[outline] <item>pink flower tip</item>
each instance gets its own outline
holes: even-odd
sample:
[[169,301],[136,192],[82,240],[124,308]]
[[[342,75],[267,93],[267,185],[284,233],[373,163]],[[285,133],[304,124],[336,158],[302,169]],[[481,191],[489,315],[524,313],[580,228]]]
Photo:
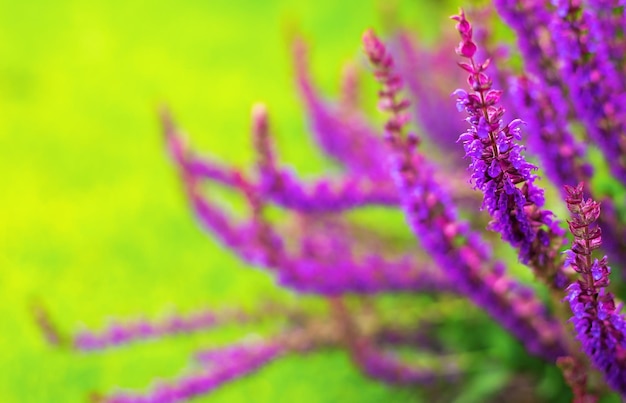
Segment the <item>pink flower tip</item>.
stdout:
[[252,106],[251,114],[252,118],[252,125],[253,133],[262,135],[263,133],[267,133],[268,129],[268,115],[266,106],[262,103],[257,103]]
[[376,35],[372,29],[369,29],[364,32],[362,39],[364,46],[365,53],[368,55],[373,64],[379,64],[383,59],[385,55],[386,50],[384,45]]

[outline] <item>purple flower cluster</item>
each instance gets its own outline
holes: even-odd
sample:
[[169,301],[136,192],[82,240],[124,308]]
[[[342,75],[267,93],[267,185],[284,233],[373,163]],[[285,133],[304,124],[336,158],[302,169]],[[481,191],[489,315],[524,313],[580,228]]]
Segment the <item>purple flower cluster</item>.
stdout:
[[605,257],[599,260],[592,257],[593,251],[599,249],[602,243],[601,231],[596,222],[600,214],[600,204],[590,199],[583,199],[582,183],[576,187],[567,187],[567,206],[572,216],[568,227],[575,238],[572,248],[566,251],[567,257],[565,264],[579,273],[579,279],[567,288],[567,297],[574,315],[572,319],[578,340],[581,342],[583,350],[591,359],[593,363],[604,375],[608,384],[623,395],[626,395],[626,317],[621,312],[621,306],[617,306],[613,294],[608,292],[610,268]]
[[[553,20],[552,25],[559,55],[563,63],[562,74],[564,81],[569,88],[573,107],[587,131],[587,135],[602,151],[613,174],[622,184],[626,184],[626,126],[624,103],[626,94],[623,74],[613,62],[608,50],[613,36],[618,36],[621,29],[598,18],[597,10],[590,12],[593,8],[586,9],[580,1],[570,0],[560,0],[555,2],[557,8],[556,13],[560,18]],[[602,2],[589,2],[597,5]],[[622,55],[625,48],[621,47]],[[615,3],[614,8],[620,7]]]
[[[151,322],[143,320],[113,324],[101,332],[82,331],[69,340],[55,327],[47,312],[37,305],[32,313],[50,343],[87,351],[175,334],[208,331],[223,324],[278,319],[279,331],[264,341],[198,351],[193,372],[141,394],[118,392],[103,398],[105,402],[171,402],[191,399],[254,371],[280,356],[328,348],[345,350],[363,374],[389,384],[426,385],[437,382],[463,386],[467,370],[459,343],[436,339],[437,327],[405,306],[394,308],[392,316],[376,307],[374,297],[381,294],[427,294],[434,302],[415,307],[421,313],[460,300],[483,312],[516,339],[528,353],[559,367],[577,402],[595,402],[610,388],[626,398],[626,321],[616,297],[608,291],[610,270],[606,259],[592,259],[592,252],[602,247],[613,258],[626,264],[626,229],[620,199],[609,193],[624,194],[621,186],[602,176],[589,148],[598,146],[615,178],[626,183],[626,148],[624,102],[626,90],[626,19],[623,1],[593,0],[493,1],[497,11],[515,32],[524,64],[521,73],[492,61],[506,62],[493,43],[477,45],[495,31],[488,26],[478,35],[463,11],[453,17],[461,40],[455,51],[464,60],[455,67],[451,49],[429,49],[410,39],[406,30],[397,30],[387,47],[370,29],[365,32],[362,45],[379,86],[378,107],[387,117],[380,129],[360,107],[361,94],[355,65],[347,66],[337,103],[324,98],[311,77],[306,46],[300,37],[293,44],[295,78],[312,134],[321,150],[341,168],[339,173],[304,179],[279,158],[274,146],[267,110],[261,103],[252,107],[252,144],[257,160],[249,169],[237,169],[213,157],[202,157],[191,148],[166,110],[161,115],[168,150],[178,170],[191,209],[202,227],[243,262],[269,272],[279,285],[301,294],[317,295],[328,302],[329,312],[309,312],[306,305],[291,309],[266,310],[264,314],[208,311]],[[388,233],[384,225],[366,226],[351,217],[351,211],[375,206],[401,212],[417,244]],[[538,186],[540,176],[556,186],[573,217],[568,222],[574,241],[564,258],[560,248],[569,241],[551,209],[544,207],[553,193]],[[516,278],[499,240],[484,228],[496,231],[535,275],[535,288]],[[235,213],[217,199],[224,188],[246,200],[244,212]],[[417,364],[400,353],[410,348],[433,358]],[[467,113],[466,121],[451,112],[450,92],[456,96],[456,108]],[[454,90],[460,77],[466,76],[468,88]],[[447,320],[444,308],[435,315],[439,323]],[[469,162],[469,170],[461,167],[462,153]],[[511,84],[508,94],[495,88]],[[486,214],[474,214],[481,202]],[[399,322],[407,315],[411,326]],[[479,20],[488,25],[487,12]]]
[[461,371],[456,362],[445,363],[442,368],[435,372],[431,367],[426,366],[421,368],[416,365],[408,365],[400,360],[396,355],[368,346],[363,346],[360,350],[359,360],[366,374],[374,378],[379,379],[389,384],[427,384],[437,381],[454,382],[460,375]]
[[244,344],[208,351],[198,352],[197,358],[202,367],[200,371],[183,377],[172,383],[161,383],[144,395],[124,392],[119,392],[100,400],[104,403],[170,403],[184,401],[200,395],[206,394],[225,383],[241,377],[253,371],[278,357],[284,349],[279,345],[272,343],[257,345],[248,345]]
[[250,320],[244,312],[234,312],[230,309],[223,312],[201,311],[186,315],[172,315],[160,321],[150,321],[142,319],[124,323],[113,323],[104,330],[99,332],[83,330],[73,336],[73,347],[78,350],[86,351],[103,349],[109,347],[118,346],[141,340],[162,338],[171,335],[193,333],[210,329],[228,322],[243,323]]
[[[293,233],[281,236],[275,226],[263,219],[261,201],[266,193],[262,192],[262,186],[255,186],[234,171],[230,184],[248,198],[253,215],[249,221],[236,225],[226,212],[200,194],[197,185],[202,179],[214,179],[201,176],[186,168],[188,164],[182,160],[180,167],[185,178],[192,207],[204,227],[219,238],[226,246],[237,253],[244,261],[265,267],[276,273],[280,284],[305,293],[316,293],[326,295],[335,295],[348,292],[369,293],[396,291],[424,291],[429,290],[452,291],[457,289],[439,273],[409,255],[390,258],[370,253],[355,256],[354,251],[359,245],[347,240],[338,246],[341,237],[325,237],[319,237],[315,230],[307,229],[307,233],[297,237]],[[267,138],[268,127],[264,110],[256,106],[253,111],[253,132],[257,144],[262,151],[266,142],[258,140]],[[169,126],[168,137],[173,156],[185,154],[180,152],[183,143],[177,132]],[[269,152],[260,154],[259,165],[262,177]],[[289,240],[296,241],[295,252],[290,253],[287,246]],[[311,253],[312,250],[328,250],[327,254]],[[318,202],[321,196],[318,192],[313,198]],[[300,208],[293,209],[302,212]]]
[[522,262],[531,266],[537,275],[556,288],[562,286],[563,277],[557,261],[557,253],[563,233],[554,219],[552,212],[542,209],[544,202],[544,191],[534,184],[536,177],[533,172],[537,168],[525,160],[520,142],[522,121],[517,118],[505,125],[502,120],[504,110],[499,104],[501,92],[492,88],[492,80],[485,72],[490,60],[480,63],[475,60],[477,46],[473,40],[473,28],[463,13],[452,18],[458,20],[457,29],[462,39],[456,52],[468,61],[459,65],[469,73],[468,82],[472,93],[461,89],[455,91],[459,110],[465,110],[468,114],[469,129],[458,138],[463,145],[467,156],[471,161],[470,166],[471,176],[476,188],[484,193],[483,206],[491,215],[490,229],[499,232],[503,239],[519,250],[519,257]]
[[[550,4],[540,1],[498,1],[493,2],[499,13],[517,34],[518,45],[524,59],[525,75],[510,78],[514,103],[528,126],[527,133],[536,133],[527,139],[529,148],[539,159],[546,176],[561,190],[567,185],[573,186],[580,182],[589,182],[593,176],[593,169],[587,158],[587,145],[600,148],[606,157],[605,162],[618,180],[623,177],[624,134],[621,128],[626,118],[621,111],[626,87],[623,55],[626,48],[623,35],[624,7],[619,1],[555,1]],[[626,235],[614,215],[605,214],[598,220],[607,236],[604,243],[607,253],[614,259],[626,262]],[[589,196],[602,199],[607,213],[612,202],[588,187]],[[585,141],[571,129],[580,124],[584,126],[583,136],[594,141]]]

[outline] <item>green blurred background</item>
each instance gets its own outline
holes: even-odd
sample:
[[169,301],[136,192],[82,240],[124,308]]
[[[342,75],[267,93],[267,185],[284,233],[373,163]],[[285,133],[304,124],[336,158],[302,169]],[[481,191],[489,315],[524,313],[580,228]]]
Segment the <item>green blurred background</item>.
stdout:
[[[227,329],[202,336],[176,338],[90,355],[78,355],[49,348],[35,327],[28,309],[31,299],[43,299],[63,330],[71,330],[82,324],[92,328],[102,328],[110,317],[157,316],[175,308],[183,312],[202,306],[250,306],[267,297],[292,302],[293,294],[277,288],[267,274],[248,269],[204,234],[195,223],[187,207],[178,178],[165,153],[156,113],[158,105],[166,101],[198,149],[208,150],[230,162],[244,166],[251,158],[248,135],[250,104],[261,99],[268,104],[282,154],[303,173],[318,172],[325,164],[313,151],[294,88],[287,36],[295,27],[313,42],[313,72],[327,94],[336,94],[340,69],[345,61],[360,56],[360,35],[367,26],[382,28],[390,2],[284,1],[56,1],[0,2],[0,163],[4,174],[0,203],[0,402],[82,402],[92,390],[106,391],[116,386],[144,388],[156,377],[171,378],[187,365],[191,352],[199,347],[238,339],[251,329]],[[351,366],[346,354],[329,352],[285,359],[200,401],[308,402],[414,400],[415,392],[391,388],[365,379]],[[449,4],[442,8],[440,1],[398,2],[402,22],[431,37],[440,29],[453,27],[442,17],[456,10]]]

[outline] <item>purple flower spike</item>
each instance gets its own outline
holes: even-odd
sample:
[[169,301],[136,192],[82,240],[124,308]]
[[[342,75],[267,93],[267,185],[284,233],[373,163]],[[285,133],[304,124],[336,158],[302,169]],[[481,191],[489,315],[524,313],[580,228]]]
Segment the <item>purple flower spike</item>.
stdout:
[[[185,157],[178,161],[185,181],[192,206],[202,225],[246,262],[264,267],[276,272],[280,283],[302,292],[326,295],[335,295],[348,292],[368,294],[395,291],[425,291],[429,290],[456,291],[455,287],[438,273],[419,264],[413,259],[400,258],[395,260],[384,258],[373,253],[358,258],[352,255],[351,251],[356,245],[349,245],[340,258],[327,260],[327,256],[310,256],[305,253],[297,254],[287,253],[283,245],[285,242],[273,226],[263,220],[262,216],[263,192],[238,173],[232,181],[238,190],[248,198],[253,216],[249,222],[237,224],[233,218],[201,195],[197,185],[201,178],[196,177]],[[255,106],[253,113],[253,127],[258,149],[263,152],[259,160],[260,171],[264,171],[263,164],[270,164],[272,159],[271,149],[260,140],[266,138],[268,127],[264,109]],[[300,239],[302,246],[307,239]],[[173,155],[189,155],[181,152]]]
[[311,79],[308,67],[307,50],[303,39],[295,39],[293,46],[293,54],[297,84],[308,114],[312,130],[317,141],[327,154],[337,160],[353,173],[379,179],[388,179],[385,162],[385,155],[382,149],[383,144],[376,134],[367,123],[363,117],[358,114],[342,114],[340,110],[331,106],[320,97]]
[[[603,58],[605,63],[611,63],[616,70],[623,73],[626,61],[625,57],[626,43],[624,20],[626,19],[626,11],[623,0],[588,0],[586,3],[586,12],[588,13],[590,24],[590,37],[593,42],[593,48],[597,57]],[[621,85],[622,92],[626,87],[624,74],[614,76]]]
[[[212,233],[223,243],[241,257],[244,261],[267,268],[277,273],[278,281],[282,284],[302,292],[326,295],[336,295],[349,292],[367,294],[395,291],[424,291],[428,290],[455,291],[456,287],[439,274],[410,258],[388,259],[373,253],[358,257],[353,256],[352,250],[358,246],[348,243],[340,256],[311,256],[304,253],[297,254],[289,253],[284,246],[288,240],[280,236],[274,226],[266,222],[262,216],[264,198],[258,187],[240,175],[235,178],[236,189],[247,197],[252,213],[252,220],[238,225],[231,216],[202,196],[197,186],[200,178],[195,177],[193,173],[187,170],[189,164],[184,160],[179,162],[193,209],[203,226]],[[260,139],[266,138],[268,127],[264,109],[255,106],[253,113],[253,128],[257,143],[264,143]],[[272,159],[271,149],[265,145],[257,144],[258,148],[266,154],[260,158],[259,165],[268,164]],[[306,238],[295,239],[302,247],[306,242]]]
[[[254,144],[258,157],[257,169],[261,182],[256,191],[273,203],[288,209],[303,212],[339,212],[349,209],[370,205],[397,206],[399,202],[397,191],[389,178],[374,178],[368,175],[348,173],[336,178],[323,178],[305,181],[297,177],[293,172],[278,167],[269,133],[266,109],[258,103],[253,109],[253,120]],[[170,153],[174,161],[194,180],[208,180],[230,188],[237,188],[240,174],[238,170],[207,158],[199,156],[187,149],[184,138],[175,127],[168,113],[163,113],[162,119]]]
[[529,137],[528,142],[531,151],[541,159],[541,165],[545,171],[546,176],[561,189],[566,185],[574,185],[580,182],[587,182],[592,174],[592,168],[586,161],[586,147],[574,138],[568,127],[567,116],[567,107],[560,92],[557,88],[541,86],[538,81],[530,77],[522,76],[513,81],[512,92],[518,108],[525,118],[528,124]]
[[[304,247],[300,254],[289,254],[282,245],[287,241],[279,236],[273,226],[254,220],[246,224],[234,225],[229,223],[229,219],[207,200],[194,193],[193,198],[194,209],[204,227],[215,235],[246,262],[266,268],[277,273],[279,283],[300,292],[327,295],[336,295],[344,293],[373,294],[382,292],[403,291],[455,291],[456,287],[437,272],[411,258],[387,259],[375,254],[369,254],[359,258],[352,255],[353,244],[341,249],[341,256],[313,255],[307,254]],[[307,239],[299,239],[303,247]],[[217,217],[222,217],[218,222]]]
[[575,111],[585,126],[589,137],[602,151],[611,172],[622,184],[626,184],[626,106],[626,94],[623,81],[620,73],[607,57],[607,52],[594,46],[602,41],[600,30],[592,15],[584,11],[580,1],[566,0],[557,0],[555,3],[559,17],[554,20],[552,28],[562,62],[562,75],[566,80]]
[[583,351],[590,357],[592,362],[603,374],[608,384],[626,398],[626,317],[620,313],[621,307],[617,307],[613,295],[606,290],[609,284],[610,268],[605,257],[601,260],[593,259],[592,253],[601,246],[602,240],[601,231],[596,222],[600,214],[600,204],[590,199],[583,199],[583,187],[582,183],[575,187],[567,187],[567,206],[572,215],[569,225],[570,230],[574,237],[573,247],[568,251],[570,267],[579,273],[579,279],[568,287],[567,299],[574,315],[571,320],[574,324],[575,333],[582,346]]
[[556,46],[549,34],[552,17],[552,12],[547,1],[537,0],[495,0],[494,5],[497,11],[503,19],[516,33],[518,46],[524,58],[525,69],[540,80],[541,84],[549,87],[564,88],[558,67]]
[[471,161],[469,168],[474,185],[484,193],[483,206],[490,214],[492,218],[489,228],[500,233],[502,238],[518,249],[520,261],[532,267],[536,274],[552,287],[558,289],[562,288],[563,276],[558,260],[558,251],[563,233],[551,212],[542,209],[544,202],[543,190],[533,185],[536,178],[533,172],[537,168],[526,161],[522,153],[523,148],[520,144],[522,120],[516,119],[505,125],[502,121],[504,110],[499,104],[501,92],[493,89],[491,79],[485,72],[489,62],[478,63],[467,49],[474,49],[471,25],[462,11],[459,16],[454,16],[462,40],[456,52],[469,61],[458,64],[469,73],[468,81],[471,91],[457,90],[457,105],[461,106],[469,115],[470,128],[458,138],[463,145],[467,156]]
[[124,345],[134,342],[160,338],[180,334],[189,334],[197,332],[210,330],[218,326],[229,323],[242,323],[256,318],[246,316],[242,312],[229,310],[219,311],[211,311],[203,310],[184,315],[172,315],[156,321],[150,321],[143,319],[128,321],[123,323],[115,322],[102,331],[96,332],[84,330],[76,333],[73,337],[72,343],[75,349],[87,352]]
[[[145,394],[140,394],[121,392],[117,393],[100,400],[104,403],[170,403],[184,401],[202,395],[206,395],[226,383],[242,377],[257,370],[272,361],[284,352],[284,348],[275,343],[267,342],[263,344],[255,345],[242,344],[211,351],[211,359],[201,359],[204,366],[203,371],[184,376],[173,382],[165,384],[159,384]],[[207,353],[199,353],[201,357]]]
[[[421,48],[410,38],[408,33],[404,32],[397,36],[399,69],[406,82],[414,107],[414,115],[429,140],[436,144],[447,157],[446,164],[456,164],[457,168],[462,165],[462,154],[454,145],[458,133],[464,128],[463,122],[452,119],[442,119],[441,116],[453,111],[453,106],[449,103],[451,89],[455,88],[455,83],[462,83],[463,77],[454,64],[451,57],[441,49],[433,50]],[[424,72],[439,70],[445,79],[440,82]],[[458,175],[458,170],[453,173]],[[448,154],[453,153],[452,157]]]
[[286,208],[303,212],[336,212],[365,205],[397,205],[399,202],[396,190],[389,178],[381,179],[375,179],[370,176],[359,174],[347,174],[343,177],[335,180],[320,180],[314,183],[304,183],[291,172],[284,170],[279,170],[276,166],[274,152],[268,125],[267,112],[264,107],[257,105],[253,110],[253,141],[258,154],[257,168],[260,178],[260,190],[262,197],[266,195],[275,203]]
[[431,384],[438,381],[450,383],[458,381],[462,374],[462,370],[456,362],[450,360],[444,364],[440,364],[437,369],[430,367],[413,365],[407,362],[404,362],[392,353],[384,351],[369,343],[361,343],[358,347],[356,354],[356,358],[363,371],[369,376],[373,378],[378,379],[390,384],[410,385]]

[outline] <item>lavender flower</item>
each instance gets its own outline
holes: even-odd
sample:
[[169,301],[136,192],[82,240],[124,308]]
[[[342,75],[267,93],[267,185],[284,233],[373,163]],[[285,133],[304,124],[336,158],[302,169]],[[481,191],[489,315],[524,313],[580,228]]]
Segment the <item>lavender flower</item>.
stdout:
[[[305,254],[295,255],[288,254],[283,247],[284,240],[278,236],[273,228],[266,224],[261,227],[258,221],[252,221],[235,227],[228,223],[232,220],[196,192],[191,191],[191,200],[194,210],[202,224],[245,261],[268,268],[278,273],[278,280],[282,285],[294,288],[300,292],[333,295],[346,292],[371,293],[398,291],[454,290],[456,288],[436,272],[408,257],[391,260],[372,254],[367,255],[357,260],[348,249],[344,249],[341,258],[326,261],[322,258]],[[306,245],[306,240],[302,239],[302,246]]]
[[557,60],[557,46],[549,34],[552,17],[552,10],[547,2],[539,0],[494,0],[494,6],[503,19],[516,33],[518,47],[523,56],[526,70],[539,79],[541,83],[547,87],[564,88],[563,82],[559,72]]
[[150,321],[143,319],[131,321],[123,323],[115,322],[111,324],[104,330],[97,332],[82,330],[73,336],[73,345],[75,349],[85,351],[101,350],[108,347],[124,345],[136,341],[141,341],[149,339],[157,339],[176,334],[188,334],[201,331],[205,331],[230,322],[243,323],[252,319],[247,317],[244,313],[230,310],[219,312],[204,310],[185,315],[173,315],[157,321]]
[[[313,256],[306,253],[306,238],[302,239],[300,248],[304,253],[294,255],[287,252],[284,246],[285,241],[277,234],[276,229],[262,219],[260,202],[263,194],[257,192],[258,188],[238,174],[231,180],[232,184],[248,197],[253,216],[250,222],[234,225],[230,216],[201,195],[196,185],[201,178],[195,176],[197,171],[190,171],[186,159],[175,159],[181,169],[193,209],[204,226],[229,248],[235,251],[244,261],[277,271],[279,283],[302,292],[335,295],[346,292],[365,293],[429,290],[456,291],[455,287],[438,273],[409,257],[402,257],[398,259],[389,259],[373,254],[368,254],[359,258],[353,256],[351,250],[355,246],[347,245],[340,257],[330,259],[326,256]],[[264,138],[267,134],[267,126],[264,114],[256,107],[253,111],[253,128],[257,138]],[[190,154],[179,151],[181,142],[170,140],[174,156]],[[268,150],[261,153],[259,165],[264,165],[266,160],[272,158]],[[266,150],[265,145],[259,145],[259,149]]]
[[[593,43],[591,45],[597,57],[604,59],[603,63],[611,63],[618,72],[624,72],[625,63],[624,52],[626,48],[625,32],[623,20],[626,16],[623,1],[619,0],[590,0],[586,2],[586,12],[588,16],[590,24],[589,29],[590,38]],[[619,82],[622,92],[626,87],[625,79],[623,75],[614,75]]]
[[[257,170],[260,177],[260,182],[255,191],[260,192],[262,197],[266,198],[281,207],[306,213],[335,212],[371,205],[394,206],[399,202],[396,189],[389,179],[377,179],[367,175],[348,173],[336,179],[322,178],[306,182],[299,178],[292,171],[278,168],[268,128],[257,125],[254,136],[255,148],[258,152]],[[197,180],[208,180],[232,188],[237,188],[240,175],[238,170],[199,156],[187,149],[184,139],[174,125],[168,113],[162,113],[163,126],[172,158],[189,175]],[[267,119],[264,106],[258,104],[254,109],[253,121]]]
[[514,80],[512,92],[518,108],[528,124],[529,137],[528,142],[531,151],[539,157],[546,176],[560,189],[564,189],[564,185],[572,185],[584,181],[588,181],[592,174],[592,168],[586,161],[586,148],[574,136],[569,129],[567,119],[567,106],[562,101],[562,93],[557,88],[542,86],[537,80],[527,76],[522,76]]
[[556,4],[559,18],[554,20],[552,27],[563,64],[562,73],[570,90],[570,95],[576,112],[585,126],[590,139],[603,151],[610,169],[614,176],[623,183],[626,183],[626,135],[624,102],[625,98],[621,77],[601,49],[593,49],[594,43],[602,42],[602,38],[593,38],[599,32],[589,27],[594,24],[593,18],[583,10],[579,0],[558,0]]
[[334,110],[320,98],[310,78],[308,70],[307,50],[303,40],[298,39],[294,41],[293,50],[294,63],[298,87],[311,123],[311,128],[319,144],[329,155],[345,165],[348,170],[358,174],[363,174],[376,178],[387,178],[385,158],[381,148],[381,142],[361,116],[353,114],[342,116],[338,110]]
[[503,239],[519,250],[519,257],[522,262],[531,266],[537,275],[554,288],[562,287],[563,278],[557,258],[557,250],[560,245],[562,232],[550,211],[541,209],[544,203],[543,190],[534,185],[536,177],[532,172],[537,168],[526,161],[522,153],[523,148],[517,141],[521,140],[521,120],[515,119],[506,125],[502,123],[503,108],[498,105],[501,92],[493,89],[491,80],[485,72],[489,61],[478,64],[474,57],[478,46],[473,42],[472,27],[463,12],[453,18],[458,21],[457,29],[462,39],[456,52],[469,61],[459,65],[469,73],[468,83],[473,92],[469,93],[460,89],[455,92],[459,110],[465,110],[469,115],[470,128],[458,138],[463,144],[467,157],[471,159],[470,170],[474,186],[484,193],[483,206],[493,218],[489,228],[500,233]]
[[[449,101],[449,94],[457,81],[462,83],[462,76],[451,62],[451,58],[443,47],[433,50],[428,50],[421,48],[411,39],[408,32],[398,34],[398,70],[405,80],[414,106],[413,111],[416,120],[420,125],[426,136],[444,152],[456,154],[457,152],[453,147],[457,138],[455,133],[460,132],[464,127],[462,122],[451,119],[441,119],[445,114],[454,110]],[[442,71],[441,77],[445,77],[445,82],[438,82],[431,75],[425,73],[438,69]],[[455,156],[454,162],[461,161],[460,151]]]
[[123,392],[119,392],[100,400],[104,403],[166,403],[183,401],[201,395],[206,394],[225,383],[244,376],[277,358],[285,349],[276,343],[267,343],[262,345],[251,345],[243,344],[209,352],[200,352],[198,358],[203,364],[202,371],[179,378],[176,382],[159,384],[146,394],[138,394]]
[[291,172],[277,170],[267,122],[267,112],[263,106],[257,106],[253,114],[254,128],[253,133],[255,148],[258,152],[258,161],[257,168],[260,175],[261,191],[266,194],[278,205],[291,209],[303,212],[315,212],[326,211],[335,212],[351,208],[367,205],[396,205],[398,201],[397,192],[388,177],[382,178],[368,170],[368,174],[356,173],[350,173],[338,180],[322,180],[311,186],[305,187]]
[[574,315],[572,319],[578,340],[581,342],[583,350],[591,359],[593,363],[603,374],[608,384],[621,393],[622,397],[626,397],[626,317],[620,313],[622,307],[616,305],[613,295],[606,290],[610,282],[609,277],[610,271],[606,257],[599,260],[591,258],[593,251],[599,248],[602,242],[601,231],[596,222],[600,214],[600,204],[590,199],[583,199],[583,184],[576,187],[567,187],[567,206],[573,217],[568,223],[574,238],[572,249],[566,251],[567,257],[566,264],[580,274],[579,279],[568,287],[567,298]]

